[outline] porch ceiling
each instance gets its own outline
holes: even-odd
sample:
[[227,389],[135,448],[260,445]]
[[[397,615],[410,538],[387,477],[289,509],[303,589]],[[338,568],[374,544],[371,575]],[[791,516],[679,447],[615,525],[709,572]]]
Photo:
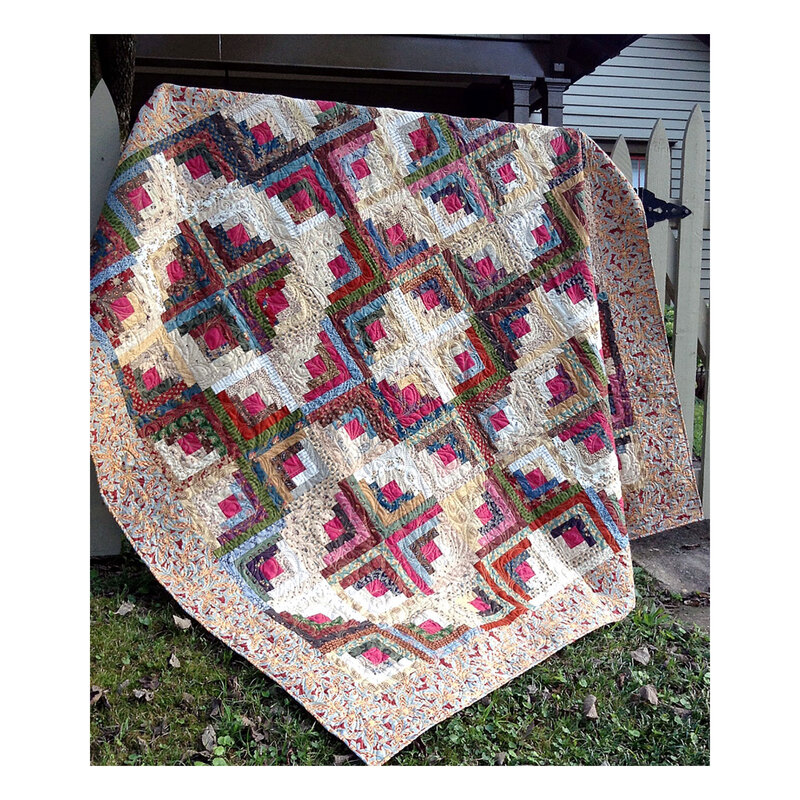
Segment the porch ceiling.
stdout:
[[634,41],[639,35],[550,35],[538,34],[390,35],[386,34],[262,35],[137,35],[134,107],[140,107],[157,83],[164,81],[217,88],[339,100],[352,103],[496,118],[514,118],[513,81],[527,83],[539,90],[531,93],[532,108],[540,108],[546,101],[545,79],[576,81]]

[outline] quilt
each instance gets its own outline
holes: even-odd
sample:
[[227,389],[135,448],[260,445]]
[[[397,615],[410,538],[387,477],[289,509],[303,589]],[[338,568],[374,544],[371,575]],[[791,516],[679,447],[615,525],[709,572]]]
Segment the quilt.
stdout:
[[91,245],[91,449],[104,499],[138,554],[188,614],[284,688],[368,764],[382,764],[425,731],[599,626],[622,619],[635,605],[629,540],[700,518],[699,504],[651,267],[643,211],[635,191],[598,146],[578,130],[164,84],[141,110],[116,172]]

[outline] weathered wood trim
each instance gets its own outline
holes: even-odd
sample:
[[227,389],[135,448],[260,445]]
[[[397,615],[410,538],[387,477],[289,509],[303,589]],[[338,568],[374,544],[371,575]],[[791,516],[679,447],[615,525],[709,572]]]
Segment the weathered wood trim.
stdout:
[[101,79],[91,96],[90,109],[90,239],[94,234],[112,177],[116,169],[120,155],[120,137],[118,117],[113,100],[104,80]]
[[612,149],[610,156],[612,160],[624,175],[628,181],[632,181],[633,169],[629,149],[623,136],[619,136],[616,141]]
[[699,327],[699,306],[705,194],[706,156],[706,134],[702,112],[698,104],[688,120],[683,142],[680,203],[694,212],[681,220],[678,232],[678,257],[679,267],[677,275],[675,325],[675,374],[687,436],[691,444],[693,433],[697,346]]
[[[670,174],[671,156],[666,132],[663,121],[659,119],[654,127],[647,145],[645,157],[645,187],[659,198],[666,199],[670,198]],[[667,262],[669,254],[669,240],[671,233],[668,225],[664,222],[651,226],[648,232],[655,280],[659,295],[659,301],[662,311],[665,307]]]

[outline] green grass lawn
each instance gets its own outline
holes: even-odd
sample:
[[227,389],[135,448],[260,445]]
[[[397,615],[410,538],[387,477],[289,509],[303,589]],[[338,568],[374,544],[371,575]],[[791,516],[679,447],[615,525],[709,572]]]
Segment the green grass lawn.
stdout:
[[[360,760],[276,684],[193,622],[188,631],[177,628],[172,617],[185,615],[125,542],[122,557],[93,560],[91,566],[91,763],[96,764],[159,765],[163,764],[300,765],[361,764]],[[637,569],[637,608],[627,619],[589,634],[489,696],[429,730],[388,763],[403,765],[478,765],[482,764],[599,765],[709,764],[709,639],[697,630],[688,632],[663,609],[658,587],[647,574]],[[634,692],[649,683],[656,688],[659,702],[656,707],[633,699]],[[634,662],[629,654],[645,644],[653,657],[647,667]],[[595,694],[598,720],[583,716],[583,699]],[[124,601],[135,604],[126,616],[115,614]]]
[[704,410],[704,404],[703,400],[695,398],[694,419],[693,444],[692,450],[693,454],[696,458],[702,458],[703,438]]

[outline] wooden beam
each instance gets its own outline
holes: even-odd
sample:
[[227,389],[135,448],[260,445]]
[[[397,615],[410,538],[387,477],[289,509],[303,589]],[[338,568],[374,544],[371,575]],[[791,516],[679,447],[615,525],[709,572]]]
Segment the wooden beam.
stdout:
[[548,63],[551,46],[549,41],[490,39],[475,40],[450,36],[391,34],[142,34],[137,36],[137,64],[178,66],[181,62],[237,68],[257,67],[273,71],[304,72],[315,75],[333,72],[343,75],[371,74],[375,76],[387,76],[392,73],[411,75],[456,76],[485,75],[504,78],[514,74],[532,80],[544,75],[542,64]]

